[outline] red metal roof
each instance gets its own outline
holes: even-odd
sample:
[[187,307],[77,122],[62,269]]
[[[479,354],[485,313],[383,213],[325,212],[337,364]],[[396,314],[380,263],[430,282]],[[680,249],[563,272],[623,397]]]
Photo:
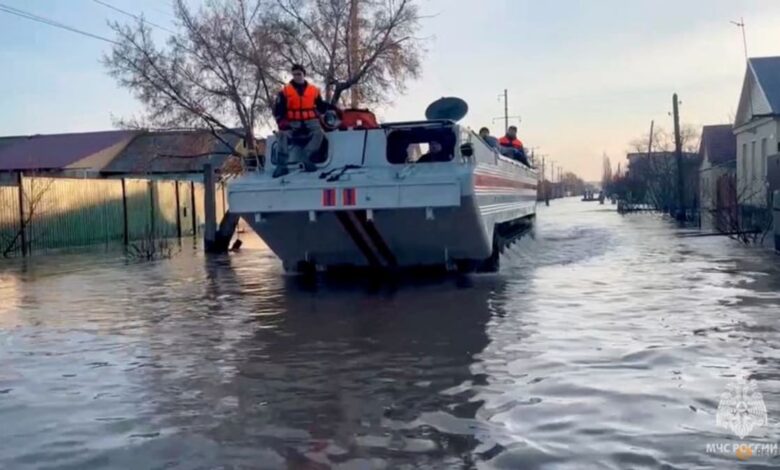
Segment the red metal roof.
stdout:
[[43,135],[22,136],[2,138],[0,142],[4,142],[8,145],[0,145],[0,171],[28,170],[43,170],[62,169],[96,153],[119,143],[137,133],[136,131],[117,130],[97,132]]

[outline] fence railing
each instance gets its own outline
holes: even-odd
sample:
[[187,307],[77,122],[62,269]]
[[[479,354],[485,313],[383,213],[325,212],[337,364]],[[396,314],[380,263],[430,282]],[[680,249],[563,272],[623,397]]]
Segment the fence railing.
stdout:
[[[18,176],[15,183],[0,186],[0,258],[20,255],[24,256],[35,252],[61,248],[116,243],[128,244],[148,237],[165,238],[196,236],[202,232],[205,220],[203,183],[179,180],[113,179],[83,179]],[[222,218],[226,210],[224,185],[216,184],[216,216]]]

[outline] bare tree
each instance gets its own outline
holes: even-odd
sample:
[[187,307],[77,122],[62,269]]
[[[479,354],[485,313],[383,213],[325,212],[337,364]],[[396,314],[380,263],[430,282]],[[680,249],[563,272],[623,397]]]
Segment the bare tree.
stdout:
[[605,152],[602,161],[602,188],[606,189],[610,184],[613,178],[613,174],[612,170],[611,161]]
[[754,185],[738,185],[735,173],[726,173],[721,175],[711,184],[702,187],[702,199],[714,200],[714,205],[703,208],[710,217],[715,228],[721,233],[745,245],[762,244],[773,228],[773,218],[772,213],[773,195],[770,191],[766,193],[767,200],[765,205],[755,205],[757,199],[761,199],[763,192]]
[[[671,152],[675,151],[674,133],[666,130],[661,127],[654,127],[651,152]],[[689,124],[683,124],[680,130],[683,152],[688,153],[695,153],[699,151],[700,131],[696,126]],[[648,144],[650,137],[648,132],[632,140],[629,144],[629,151],[633,153],[648,153],[649,149]]]
[[5,258],[11,257],[16,250],[24,250],[27,248],[23,243],[29,246],[32,241],[33,232],[29,230],[33,222],[46,214],[46,196],[50,191],[55,180],[50,178],[34,178],[25,179],[28,184],[21,183],[21,187],[17,189],[21,192],[21,200],[22,208],[20,212],[21,217],[16,229],[5,233],[0,232],[0,254]]
[[[630,165],[628,177],[622,183],[622,189],[633,198],[628,203],[644,203],[649,204],[656,210],[664,212],[670,212],[677,204],[677,168],[674,153],[675,146],[673,133],[668,132],[659,127],[654,129],[652,138],[653,146],[651,152],[647,145],[651,140],[649,134],[643,135],[631,141],[629,151],[636,155],[636,160]],[[686,124],[681,127],[681,138],[683,146],[683,152],[687,155],[698,153],[699,144],[699,132],[696,127]],[[683,170],[685,176],[698,170],[697,161],[685,156],[683,163]],[[697,199],[697,188],[685,188],[688,195],[687,199]]]
[[287,62],[299,62],[305,65],[316,79],[324,84],[326,99],[337,105],[345,91],[359,85],[359,96],[362,104],[377,104],[387,101],[393,91],[402,91],[407,80],[418,76],[421,68],[422,43],[415,35],[419,29],[421,17],[417,5],[411,0],[277,0],[273,18],[280,36],[280,54]]
[[154,27],[141,18],[133,24],[109,23],[115,34],[116,44],[103,61],[109,72],[122,86],[131,90],[144,106],[146,112],[143,118],[118,122],[122,126],[169,129],[194,128],[207,129],[232,148],[221,136],[228,132],[244,139],[246,149],[256,149],[256,129],[271,117],[271,109],[292,62],[301,62],[311,70],[314,78],[325,84],[327,99],[337,104],[344,92],[358,85],[364,102],[374,104],[386,101],[392,91],[401,91],[406,80],[418,75],[420,69],[421,43],[413,36],[419,27],[419,11],[413,0],[209,0],[196,11],[190,8],[185,0],[174,0],[177,27],[164,44],[156,42]]
[[208,128],[217,139],[231,147],[221,136],[228,132],[244,139],[249,149],[254,148],[256,127],[266,118],[281,79],[282,61],[278,55],[268,17],[262,13],[268,6],[266,0],[257,0],[251,6],[244,0],[207,2],[198,12],[192,11],[184,0],[174,0],[177,30],[162,47],[156,44],[151,26],[142,19],[134,24],[109,23],[116,35],[116,44],[103,61],[109,72],[121,85],[131,90],[146,108],[146,115],[140,120],[121,122],[125,125],[168,129],[183,128]]
[[172,245],[167,238],[165,238],[156,233],[148,227],[147,228],[143,237],[139,240],[128,245],[126,251],[126,259],[133,261],[153,261],[163,259],[168,259],[172,258],[174,253]]

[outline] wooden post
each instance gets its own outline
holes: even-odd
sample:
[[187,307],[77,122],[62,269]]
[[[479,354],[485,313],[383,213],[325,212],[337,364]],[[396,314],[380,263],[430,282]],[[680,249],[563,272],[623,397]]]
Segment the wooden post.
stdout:
[[683,176],[682,145],[680,128],[679,105],[678,96],[675,92],[673,96],[673,108],[675,143],[675,150],[677,174],[677,212],[675,216],[679,221],[685,220],[684,194],[683,181]]
[[193,234],[193,237],[197,237],[197,214],[196,207],[195,190],[194,181],[190,181],[190,188],[191,210],[191,222]]
[[20,170],[17,175],[18,193],[19,217],[19,223],[21,246],[22,255],[24,258],[27,254],[26,223],[25,219],[24,202],[23,173]]
[[[350,3],[348,49],[349,47],[349,74],[353,76],[357,74],[359,58],[359,37],[360,33],[359,22],[359,16],[358,12],[359,8],[359,0],[351,0]],[[357,84],[354,84],[351,89],[351,97],[350,104],[352,108],[357,108],[359,104],[359,89]]]
[[775,250],[780,251],[780,190],[775,190],[773,194],[773,215],[774,237],[774,242]]
[[179,189],[179,182],[177,179],[175,182],[175,189],[176,211],[176,218],[177,236],[180,240],[182,236],[181,217],[181,211]]
[[648,161],[651,157],[653,147],[654,133],[654,120],[651,120],[648,148],[648,156],[647,154],[648,159]]
[[549,186],[546,182],[546,169],[545,156],[542,156],[542,188],[545,205],[549,207]]
[[223,217],[227,214],[228,210],[226,195],[225,188],[225,184],[223,181],[221,184],[220,182],[220,187],[222,198]]
[[509,125],[508,104],[508,91],[506,88],[504,91],[504,115],[505,127],[504,132],[508,131]]
[[123,216],[123,225],[124,233],[123,240],[125,246],[129,245],[129,234],[127,200],[126,180],[122,177],[121,182],[122,194]]
[[153,180],[149,180],[149,190],[150,212],[150,220],[151,236],[155,235],[155,208],[154,187]]
[[215,179],[213,166],[209,163],[205,163],[203,168],[204,178],[204,202],[205,222],[204,245],[206,252],[212,252],[216,239],[217,226],[216,215],[216,208]]

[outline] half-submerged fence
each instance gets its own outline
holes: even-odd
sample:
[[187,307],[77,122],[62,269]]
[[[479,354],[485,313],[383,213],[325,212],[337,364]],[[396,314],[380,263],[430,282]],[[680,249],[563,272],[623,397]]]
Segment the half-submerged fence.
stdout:
[[[13,181],[0,184],[0,257],[25,256],[35,252],[62,248],[117,243],[127,244],[151,237],[157,238],[194,237],[201,233],[205,223],[203,183],[185,180],[111,179],[88,179],[56,178],[16,175]],[[217,184],[216,215],[221,218],[225,211],[225,187],[221,184]]]

